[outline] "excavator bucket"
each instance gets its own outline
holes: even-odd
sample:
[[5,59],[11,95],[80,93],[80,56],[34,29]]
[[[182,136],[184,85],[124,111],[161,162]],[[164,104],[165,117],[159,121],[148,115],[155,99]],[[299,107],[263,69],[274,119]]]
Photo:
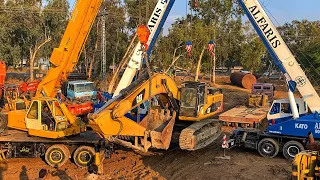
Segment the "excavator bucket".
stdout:
[[156,110],[151,110],[149,114],[142,120],[140,124],[150,130],[151,143],[152,147],[159,149],[168,149],[171,141],[172,134],[174,123],[175,123],[176,113],[174,110],[171,114],[169,110],[160,109],[162,110],[154,109]]

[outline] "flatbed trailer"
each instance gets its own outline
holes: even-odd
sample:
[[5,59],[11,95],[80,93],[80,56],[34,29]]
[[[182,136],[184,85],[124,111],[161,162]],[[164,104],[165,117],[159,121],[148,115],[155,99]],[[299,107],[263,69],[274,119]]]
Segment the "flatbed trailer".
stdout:
[[275,134],[269,133],[265,131],[254,128],[239,128],[234,130],[231,135],[229,141],[228,139],[229,148],[240,147],[250,149],[257,150],[262,157],[272,158],[278,155],[281,151],[286,159],[291,160],[295,157],[296,154],[302,151],[307,148],[308,142],[308,138],[304,137],[292,136],[288,136],[279,134]]
[[29,136],[27,132],[16,130],[8,130],[0,135],[0,147],[1,159],[14,158],[28,158],[43,157],[48,164],[53,167],[60,167],[66,163],[71,157],[75,164],[80,167],[85,167],[94,162],[96,153],[99,152],[100,156],[104,155],[103,159],[110,156],[113,148],[111,144],[106,143],[106,141],[98,136],[97,134],[92,131],[88,131],[75,136],[66,137],[58,139],[52,139],[37,137]]
[[266,107],[253,107],[239,106],[234,108],[233,108],[219,115],[219,120],[223,121],[223,125],[237,127],[258,127],[260,122],[264,119],[265,119],[270,108]]

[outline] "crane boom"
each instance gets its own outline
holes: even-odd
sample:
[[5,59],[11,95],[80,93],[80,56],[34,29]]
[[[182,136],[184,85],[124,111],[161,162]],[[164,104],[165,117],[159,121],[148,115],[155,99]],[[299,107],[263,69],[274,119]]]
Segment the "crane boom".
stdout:
[[54,49],[50,58],[50,62],[52,63],[53,67],[50,68],[46,75],[40,83],[36,92],[36,96],[42,96],[55,97],[57,92],[61,88],[61,84],[66,81],[69,73],[72,72],[74,67],[77,63],[79,59],[80,53],[83,47],[99,10],[102,2],[102,0],[89,0],[91,1],[78,0],[73,10],[72,15],[70,19],[64,34],[60,43],[59,47]]
[[[176,0],[159,0],[148,22],[148,27],[150,31],[150,35],[147,43],[148,45],[147,55],[150,56],[151,52],[156,40],[158,37],[166,20],[169,13],[175,1]],[[136,72],[140,67],[142,63],[142,54],[141,47],[140,43],[137,43],[134,50],[133,54],[129,61],[124,73],[114,93],[113,97],[117,96],[121,90],[129,86],[131,83],[136,73]]]
[[259,36],[262,40],[267,49],[271,55],[275,63],[280,69],[285,76],[288,81],[294,81],[298,90],[307,103],[309,107],[312,112],[320,112],[320,99],[317,93],[309,80],[300,66],[292,53],[282,38],[274,25],[261,6],[258,0],[238,0],[239,3],[249,19]]

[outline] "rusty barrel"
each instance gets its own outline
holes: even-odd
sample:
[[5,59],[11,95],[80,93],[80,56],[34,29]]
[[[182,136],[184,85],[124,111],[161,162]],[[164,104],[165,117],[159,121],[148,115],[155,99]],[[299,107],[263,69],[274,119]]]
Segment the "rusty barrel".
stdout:
[[257,81],[256,77],[254,75],[246,73],[239,72],[235,72],[231,74],[230,79],[231,83],[235,85],[237,85],[243,87],[247,89],[251,89],[252,88],[252,84],[255,84]]

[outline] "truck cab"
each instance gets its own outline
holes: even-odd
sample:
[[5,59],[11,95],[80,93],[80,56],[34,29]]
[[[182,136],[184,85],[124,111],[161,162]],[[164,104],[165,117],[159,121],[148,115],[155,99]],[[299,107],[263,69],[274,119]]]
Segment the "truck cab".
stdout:
[[97,91],[95,91],[94,84],[94,83],[89,81],[83,80],[78,80],[74,81],[70,81],[65,83],[62,88],[62,93],[68,98],[72,100],[76,100],[82,102],[88,101],[92,101],[94,104],[98,103],[97,96]]

